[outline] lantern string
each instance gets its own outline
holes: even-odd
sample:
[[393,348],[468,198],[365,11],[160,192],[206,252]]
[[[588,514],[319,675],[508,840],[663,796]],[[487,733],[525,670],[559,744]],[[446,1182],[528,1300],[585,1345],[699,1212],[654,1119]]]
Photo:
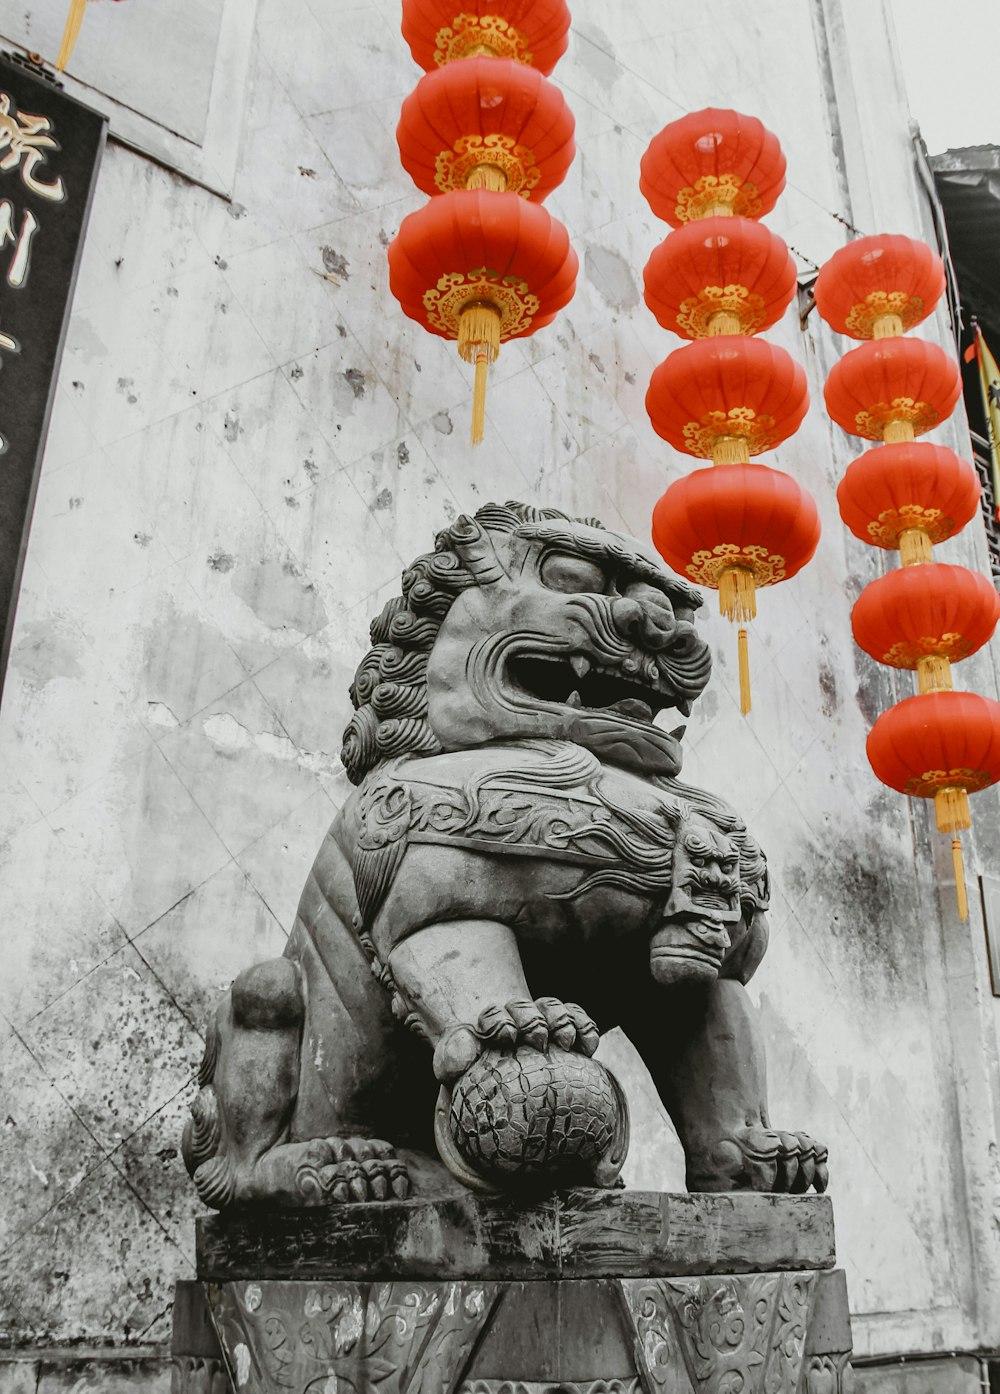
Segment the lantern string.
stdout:
[[[681,116],[690,115],[695,109],[685,95],[683,101],[678,101],[676,96],[665,92],[637,69],[623,62],[618,54],[604,47],[593,38],[574,25],[571,30],[577,42],[582,41],[588,43],[607,59],[627,73],[641,85],[652,90],[660,100],[666,99],[673,106],[677,108]],[[816,196],[790,179],[786,179],[786,187],[794,190],[853,235],[858,237],[868,235],[842,214],[832,210]],[[817,264],[794,248],[790,248],[802,259],[818,270]],[[630,130],[633,135],[638,133]]]
[[952,839],[952,857],[956,888],[957,907],[959,919],[964,922],[968,920],[969,914],[962,847],[960,838],[956,835]]

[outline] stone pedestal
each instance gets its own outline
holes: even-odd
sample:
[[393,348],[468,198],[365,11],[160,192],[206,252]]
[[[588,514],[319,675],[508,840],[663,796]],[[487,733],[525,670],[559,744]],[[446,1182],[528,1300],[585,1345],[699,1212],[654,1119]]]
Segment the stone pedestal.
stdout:
[[198,1270],[229,1374],[237,1394],[377,1394],[640,1394],[845,1394],[850,1386],[850,1331],[844,1275],[834,1268],[832,1210],[826,1198],[580,1191],[528,1205],[475,1197],[211,1217],[198,1223]]

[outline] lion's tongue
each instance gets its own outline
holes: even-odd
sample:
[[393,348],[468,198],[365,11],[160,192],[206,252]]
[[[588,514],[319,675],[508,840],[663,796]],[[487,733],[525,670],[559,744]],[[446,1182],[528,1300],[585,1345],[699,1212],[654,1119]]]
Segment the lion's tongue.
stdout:
[[624,698],[609,706],[606,710],[615,711],[624,716],[633,719],[651,722],[653,718],[652,708],[646,702],[636,698]]

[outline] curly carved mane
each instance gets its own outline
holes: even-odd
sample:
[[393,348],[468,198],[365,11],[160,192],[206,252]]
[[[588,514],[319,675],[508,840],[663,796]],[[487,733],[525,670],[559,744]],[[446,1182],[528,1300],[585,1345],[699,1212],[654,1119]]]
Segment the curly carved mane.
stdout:
[[[341,756],[350,781],[359,785],[368,772],[387,759],[406,754],[436,754],[442,749],[428,723],[426,667],[442,621],[459,594],[478,581],[461,559],[454,543],[460,542],[464,522],[460,519],[437,534],[434,552],[418,557],[402,574],[402,595],[389,600],[371,626],[372,647],[358,666],[349,694],[356,711],[344,733]],[[604,525],[594,518],[575,519],[559,510],[509,501],[503,505],[490,503],[478,510],[474,519],[490,532],[511,533],[522,525],[555,520],[578,522],[602,530]]]

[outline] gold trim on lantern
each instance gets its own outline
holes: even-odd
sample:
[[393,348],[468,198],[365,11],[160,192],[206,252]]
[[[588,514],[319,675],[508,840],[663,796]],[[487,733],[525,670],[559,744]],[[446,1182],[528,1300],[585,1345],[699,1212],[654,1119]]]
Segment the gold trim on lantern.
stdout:
[[963,766],[948,770],[930,770],[909,780],[903,792],[908,795],[928,798],[937,796],[938,792],[959,791],[976,792],[989,786],[992,781],[991,775],[985,771],[975,771]]
[[704,175],[693,185],[679,189],[676,194],[675,215],[681,223],[685,223],[713,216],[739,215],[753,219],[761,215],[761,204],[758,187],[751,183],[742,181],[734,173],[718,175]]
[[748,457],[775,447],[778,441],[774,418],[766,414],[759,415],[750,407],[734,407],[727,412],[715,411],[685,425],[682,434],[689,452],[702,458],[712,458],[715,463],[729,463],[746,461],[715,460],[716,443],[723,439],[744,441]]
[[882,402],[875,405],[870,410],[857,413],[855,417],[856,433],[865,438],[894,444],[913,441],[916,435],[922,434],[934,427],[939,421],[938,413],[932,404],[909,397],[898,397],[889,402]]
[[859,339],[877,339],[900,336],[924,318],[924,300],[918,296],[912,296],[903,291],[874,291],[867,296],[865,300],[854,305],[845,319],[846,330],[853,337]]
[[527,331],[539,309],[539,298],[530,293],[526,282],[513,277],[501,277],[498,272],[487,268],[478,268],[468,273],[447,273],[439,279],[436,286],[424,292],[423,301],[430,326],[450,337],[459,338],[462,313],[467,307],[478,305],[490,306],[499,316],[499,332],[498,343]]
[[533,56],[527,46],[527,36],[498,14],[479,15],[461,13],[454,18],[450,26],[443,26],[436,33],[434,59],[438,66],[444,66],[452,61],[482,55],[509,59],[525,64],[531,64]]
[[[879,661],[888,666],[921,672],[921,665],[925,665],[925,671],[938,677],[937,688],[951,689],[953,685],[951,680],[950,665],[952,661],[960,661],[972,652],[969,643],[958,633],[949,632],[937,638],[927,636],[915,641],[897,641],[884,653]],[[947,665],[947,672],[938,668],[939,664]]]
[[762,297],[739,283],[723,286],[707,286],[696,295],[686,298],[679,306],[676,322],[679,330],[695,339],[727,334],[754,334],[764,325],[766,317],[766,303]]
[[[726,572],[747,572],[755,588],[777,583],[785,578],[786,562],[783,556],[770,553],[765,546],[753,544],[742,546],[736,543],[720,543],[710,550],[701,550],[693,554],[685,570],[687,575],[696,583],[720,590],[725,586],[727,593],[733,595],[735,604],[739,593],[739,576],[726,581]],[[729,618],[752,618],[756,612],[755,608],[748,613],[740,615],[735,612]]]
[[[897,509],[886,510],[879,514],[878,519],[868,523],[867,530],[874,544],[884,547],[897,548],[904,533],[919,530],[925,533],[931,543],[941,542],[953,533],[954,521],[952,517],[944,515],[940,509],[929,509],[917,504],[906,504]],[[931,560],[929,555],[921,559]]]
[[[467,135],[456,140],[451,150],[441,151],[436,158],[434,180],[436,188],[443,193],[466,188],[488,188],[493,191],[511,191],[528,198],[540,181],[541,171],[536,164],[534,153],[528,148],[517,144],[512,136],[496,133],[487,136]],[[502,183],[489,173],[492,169],[502,176]]]

